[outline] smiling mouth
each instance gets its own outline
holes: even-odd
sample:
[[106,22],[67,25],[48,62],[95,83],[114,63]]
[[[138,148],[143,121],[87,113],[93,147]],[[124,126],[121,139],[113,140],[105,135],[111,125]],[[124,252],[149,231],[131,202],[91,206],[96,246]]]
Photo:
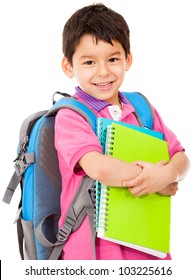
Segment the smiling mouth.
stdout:
[[109,81],[111,82],[105,82],[97,83],[93,83],[93,85],[94,85],[101,88],[106,88],[112,85],[113,83],[113,81]]

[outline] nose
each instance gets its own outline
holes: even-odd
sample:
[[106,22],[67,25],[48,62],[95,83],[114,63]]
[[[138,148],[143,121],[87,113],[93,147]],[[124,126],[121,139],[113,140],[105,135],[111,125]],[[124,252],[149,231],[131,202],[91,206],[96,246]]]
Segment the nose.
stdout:
[[109,75],[110,73],[109,66],[105,63],[100,63],[99,65],[98,63],[97,70],[98,76],[100,76],[104,77]]

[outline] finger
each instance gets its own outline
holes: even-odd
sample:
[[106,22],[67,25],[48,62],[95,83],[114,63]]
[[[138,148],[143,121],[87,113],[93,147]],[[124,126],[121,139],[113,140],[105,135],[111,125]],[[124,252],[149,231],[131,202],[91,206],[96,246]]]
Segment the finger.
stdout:
[[135,190],[133,193],[133,188],[132,187],[128,187],[129,192],[134,195],[137,196],[137,192]]
[[173,182],[170,186],[170,187],[172,190],[176,190],[177,192],[178,188],[178,182]]
[[145,189],[144,188],[140,186],[141,187],[136,187],[130,188],[130,192],[134,195],[138,197],[142,195],[146,194]]
[[126,187],[134,187],[135,185],[136,180],[134,179],[129,181],[124,181],[122,185]]
[[166,165],[167,163],[167,161],[165,160],[158,162],[157,165],[162,166]]
[[142,178],[140,176],[139,174],[139,176],[129,181],[125,181],[123,182],[123,186],[130,187],[134,187],[140,185],[142,182]]
[[178,189],[178,186],[173,186],[171,187],[172,191],[176,191],[177,193]]
[[173,196],[176,195],[177,191],[178,190],[171,190],[171,194],[169,195]]

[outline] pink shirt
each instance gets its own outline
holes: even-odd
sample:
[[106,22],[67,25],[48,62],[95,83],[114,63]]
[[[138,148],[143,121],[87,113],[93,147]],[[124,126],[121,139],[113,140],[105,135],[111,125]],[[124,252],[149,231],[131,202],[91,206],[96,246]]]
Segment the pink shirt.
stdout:
[[[61,109],[57,115],[55,125],[55,145],[58,153],[59,163],[62,179],[61,210],[60,226],[62,225],[69,206],[81,182],[82,177],[86,173],[82,170],[77,168],[77,163],[82,156],[89,152],[94,151],[102,153],[102,149],[97,137],[89,125],[81,115],[69,109]],[[87,216],[83,223],[77,231],[72,233],[63,250],[62,258],[69,260],[82,260],[93,259],[91,243],[91,232]],[[142,252],[126,247],[98,238],[96,240],[96,247],[97,259],[124,260],[146,260],[159,259],[157,258]],[[163,122],[157,111],[154,108],[154,130],[162,132],[169,146],[170,158],[177,152],[183,150],[183,149],[173,132],[166,127]],[[133,113],[134,109],[131,104],[123,103],[122,115],[120,121],[138,125],[138,123]],[[107,107],[105,107],[99,111],[94,110],[97,116],[98,117],[112,118]],[[84,102],[78,95],[77,99]],[[171,259],[169,253],[166,259]]]

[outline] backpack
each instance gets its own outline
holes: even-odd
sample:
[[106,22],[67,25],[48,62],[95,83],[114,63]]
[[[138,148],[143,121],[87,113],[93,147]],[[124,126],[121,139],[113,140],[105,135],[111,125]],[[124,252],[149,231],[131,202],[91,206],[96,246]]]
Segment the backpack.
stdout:
[[[83,177],[82,182],[70,206],[63,225],[59,230],[58,225],[60,214],[61,175],[59,170],[57,153],[54,144],[54,129],[55,117],[58,111],[63,108],[69,108],[77,112],[82,115],[96,133],[96,127],[97,117],[87,106],[68,94],[58,92],[53,95],[53,105],[50,110],[38,112],[28,117],[22,124],[19,135],[18,153],[14,165],[15,171],[4,194],[3,201],[9,204],[16,188],[20,183],[21,189],[21,199],[19,203],[16,221],[19,250],[22,259],[37,260],[45,260],[43,259],[55,260],[59,259],[64,245],[68,239],[71,233],[77,230],[87,214],[90,222],[92,237],[92,248],[94,259],[96,259],[95,243],[96,233],[94,222],[95,212],[94,185],[95,181],[87,176]],[[135,114],[140,125],[152,129],[153,125],[153,118],[152,109],[147,99],[140,93],[134,92],[130,93],[124,92],[123,93],[135,108]],[[54,101],[55,94],[61,94],[63,98],[56,102]]]

